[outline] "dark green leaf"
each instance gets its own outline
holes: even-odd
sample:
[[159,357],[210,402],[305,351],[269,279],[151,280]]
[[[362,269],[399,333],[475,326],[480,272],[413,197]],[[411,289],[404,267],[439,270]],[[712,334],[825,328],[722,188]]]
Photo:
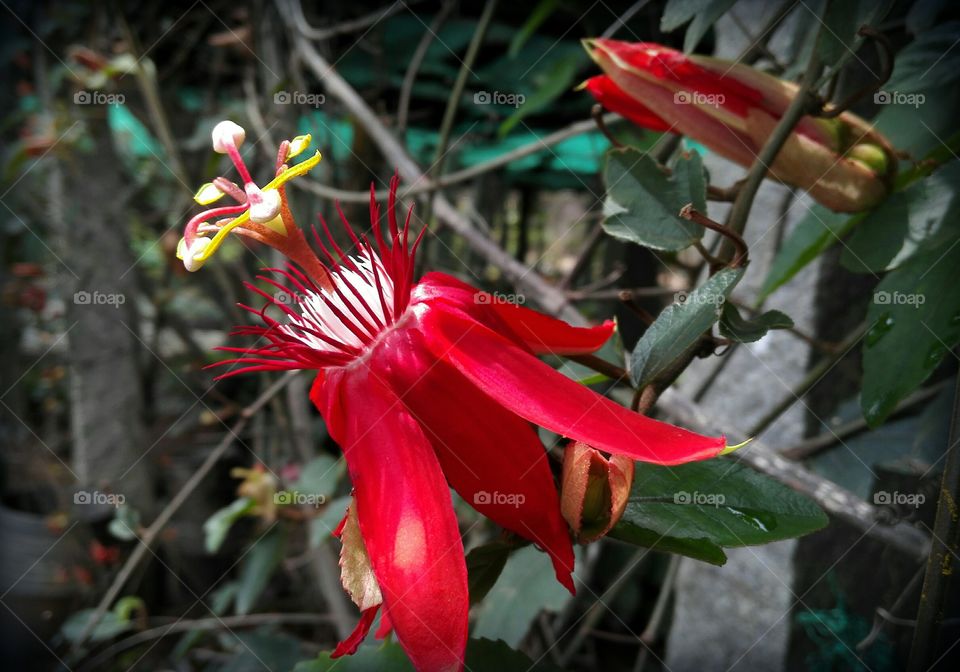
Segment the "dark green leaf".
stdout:
[[544,609],[559,611],[571,597],[565,588],[557,581],[548,555],[531,546],[527,546],[511,554],[501,575],[478,608],[474,635],[494,639],[502,639],[512,646],[517,646],[526,634],[536,616]]
[[960,265],[960,238],[947,247],[916,255],[908,262],[888,274],[877,287],[867,313],[870,328],[864,340],[861,404],[866,421],[873,427],[882,423],[899,401],[919,386],[938,366],[947,352],[960,341],[960,284],[956,280],[957,269]]
[[816,203],[809,210],[806,216],[798,222],[793,231],[787,238],[774,260],[760,292],[762,299],[789,280],[820,254],[838,241],[864,218],[863,214],[852,215],[834,212]]
[[909,9],[906,16],[906,26],[909,33],[916,36],[934,27],[937,19],[941,12],[949,6],[951,0],[916,0]]
[[665,8],[661,21],[661,30],[669,32],[693,19],[685,34],[684,51],[688,53],[692,52],[712,25],[735,4],[736,0],[669,0]]
[[616,538],[654,548],[676,552],[722,565],[724,559],[723,548],[762,544],[803,535],[827,525],[828,518],[812,500],[738,462],[720,459],[667,467],[638,462],[629,501],[623,516],[612,533]]
[[960,53],[955,47],[960,35],[960,22],[953,21],[946,23],[924,32],[897,54],[894,69],[889,81],[883,86],[883,90],[903,93],[921,91],[932,91],[950,85],[960,76]]
[[466,556],[470,604],[480,603],[494,585],[502,572],[511,553],[517,547],[513,544],[502,541],[495,541],[472,549]]
[[610,235],[656,249],[665,250],[681,250],[698,241],[703,235],[704,228],[680,217],[678,213],[686,205],[692,202],[696,209],[705,212],[706,177],[699,154],[694,151],[680,158],[677,162],[672,176],[668,177],[651,157],[632,149],[608,151],[604,176],[607,193],[603,226]]
[[[133,624],[130,620],[112,611],[105,612],[102,618],[89,635],[89,641],[98,642],[110,639],[132,628]],[[78,641],[80,635],[85,629],[88,623],[96,613],[96,609],[86,609],[74,613],[65,621],[61,628],[61,632],[68,642]]]
[[960,162],[955,161],[940,168],[930,176],[914,184],[904,191],[894,194],[878,209],[869,213],[845,244],[841,259],[844,266],[855,272],[878,272],[896,267],[917,253],[942,246],[958,232],[957,223],[960,219],[960,201],[957,197],[957,186],[960,182]]
[[832,72],[836,72],[850,59],[854,57],[864,39],[857,34],[861,26],[866,25],[875,26],[885,17],[894,4],[893,0],[847,0],[843,2],[828,2],[817,44],[817,49],[823,62],[829,65]]
[[[335,659],[330,658],[330,653],[323,653],[315,660],[299,662],[292,672],[413,672],[413,668],[400,645],[394,642],[390,642],[380,645],[364,645],[353,655]],[[558,668],[543,660],[534,662],[524,654],[511,648],[506,642],[480,638],[472,638],[467,642],[465,669],[477,672],[558,672]]]
[[640,339],[630,357],[630,374],[635,386],[641,389],[670,367],[671,364],[697,345],[702,335],[718,320],[727,296],[743,275],[743,269],[724,269],[713,276],[699,288],[680,297],[681,301],[666,308]]
[[208,553],[216,553],[220,548],[233,524],[253,509],[256,501],[247,497],[235,499],[230,505],[217,511],[206,520],[203,526],[205,537],[205,548]]
[[794,323],[789,316],[778,310],[770,310],[750,319],[744,319],[736,307],[728,302],[724,306],[719,325],[719,330],[722,336],[738,342],[754,342],[760,340],[770,329],[784,329],[793,327]]
[[335,491],[338,480],[343,470],[343,463],[328,455],[321,455],[303,466],[296,482],[292,484],[291,489],[300,493],[321,496],[329,499]]
[[236,613],[241,616],[250,612],[282,558],[285,542],[285,536],[282,528],[275,526],[257,541],[243,558],[238,580],[238,589],[236,597]]
[[565,54],[542,60],[540,69],[528,75],[535,88],[531,94],[522,100],[517,99],[515,111],[503,122],[498,130],[498,134],[501,138],[505,136],[523,119],[544,109],[552,102],[571,88],[578,72],[586,61],[586,56],[581,49]]
[[515,58],[530,37],[555,10],[559,4],[559,0],[541,0],[534,8],[527,20],[519,30],[511,41],[508,51],[508,57]]
[[128,541],[136,538],[140,524],[140,514],[136,509],[127,505],[119,506],[114,517],[110,522],[108,526],[108,530],[115,538]]

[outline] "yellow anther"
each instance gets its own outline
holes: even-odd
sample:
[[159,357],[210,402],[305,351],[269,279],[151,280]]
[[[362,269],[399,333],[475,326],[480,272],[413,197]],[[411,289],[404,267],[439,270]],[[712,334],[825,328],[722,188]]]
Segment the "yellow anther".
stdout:
[[306,134],[297,136],[290,141],[286,159],[288,160],[298,155],[308,148],[311,142],[311,134]]
[[208,182],[200,187],[193,197],[196,203],[203,205],[208,205],[220,199],[225,193],[221,191],[211,182]]

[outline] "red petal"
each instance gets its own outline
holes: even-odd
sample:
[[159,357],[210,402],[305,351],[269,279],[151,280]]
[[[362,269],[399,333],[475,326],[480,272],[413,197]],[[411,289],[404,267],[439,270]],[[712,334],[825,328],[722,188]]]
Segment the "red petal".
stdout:
[[317,379],[310,395],[326,421],[331,435],[342,446],[353,485],[361,532],[394,629],[402,646],[418,670],[462,670],[467,636],[468,591],[463,548],[448,489],[434,452],[419,426],[396,396],[363,361],[348,369],[328,369],[325,380]]
[[419,333],[411,330],[397,330],[382,345],[385,356],[396,359],[388,368],[390,382],[431,440],[444,473],[455,490],[478,511],[498,524],[537,544],[551,556],[558,580],[573,593],[574,556],[568,528],[561,514],[559,499],[545,450],[532,425],[510,412],[479,390],[454,368],[428,351]]
[[532,351],[539,354],[567,355],[593,353],[605,344],[615,330],[615,324],[611,319],[598,326],[589,328],[575,327],[563,321],[519,305],[503,302],[492,304],[493,310]]
[[361,616],[357,625],[352,633],[338,644],[330,658],[336,658],[346,655],[352,655],[364,640],[370,629],[380,605],[376,605],[361,612]]
[[641,127],[657,132],[669,131],[672,126],[651,110],[619,88],[611,78],[605,75],[600,75],[588,79],[583,86],[595,99],[599,103],[608,110],[616,113]]
[[716,456],[725,446],[725,439],[706,437],[630,411],[564,376],[467,315],[437,305],[434,309],[423,311],[421,317],[428,344],[434,353],[450,362],[484,392],[515,413],[539,425],[602,450],[657,464],[672,465]]

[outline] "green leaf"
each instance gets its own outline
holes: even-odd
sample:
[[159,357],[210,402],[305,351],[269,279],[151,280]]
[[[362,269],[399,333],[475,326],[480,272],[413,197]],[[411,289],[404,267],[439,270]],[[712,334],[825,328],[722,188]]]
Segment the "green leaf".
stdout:
[[297,492],[323,496],[329,498],[335,492],[338,480],[343,470],[343,463],[329,455],[322,455],[312,460],[302,467],[298,478],[291,488]]
[[[381,645],[362,645],[355,654],[332,660],[329,653],[322,653],[314,660],[299,662],[292,672],[413,672],[413,668],[400,645],[394,642],[388,642]],[[558,668],[542,659],[535,662],[524,654],[513,649],[506,642],[480,638],[472,638],[467,642],[465,669],[477,672],[485,672],[493,670],[497,672],[558,672]]]
[[499,126],[498,133],[500,138],[505,137],[523,119],[542,110],[563,94],[570,90],[578,73],[587,59],[582,49],[553,58],[544,59],[542,68],[529,75],[534,87],[533,93],[517,103],[515,111]]
[[480,603],[494,585],[501,574],[512,551],[516,548],[515,544],[499,540],[476,547],[469,552],[466,558],[470,604]]
[[693,20],[686,32],[684,43],[684,52],[691,53],[696,47],[702,38],[714,23],[735,4],[736,0],[669,0],[665,8],[661,21],[661,31],[670,32],[689,21]]
[[831,72],[837,72],[847,61],[855,56],[864,39],[857,34],[862,25],[876,26],[887,14],[895,2],[891,0],[846,0],[842,2],[828,2],[826,12],[822,19],[823,27],[819,33],[817,49],[823,62],[829,65]]
[[820,254],[838,241],[864,218],[863,214],[851,215],[832,211],[818,204],[814,204],[809,210],[806,216],[798,222],[792,233],[788,236],[774,260],[760,292],[760,299],[764,298],[789,280]]
[[861,404],[865,419],[873,427],[882,423],[899,401],[919,386],[939,365],[946,353],[960,342],[960,284],[956,280],[956,270],[960,265],[960,238],[948,246],[915,255],[911,260],[887,275],[877,287],[867,311],[867,318],[870,328],[864,340]]
[[682,297],[682,302],[673,304],[664,310],[642,336],[630,357],[630,374],[635,386],[641,389],[669,368],[671,364],[697,345],[702,335],[719,319],[722,307],[731,291],[743,276],[743,269],[723,269],[698,288]]
[[605,217],[602,227],[612,236],[659,250],[681,250],[700,240],[704,231],[702,227],[679,216],[680,210],[689,203],[702,212],[706,211],[706,176],[699,154],[693,150],[676,161],[672,176],[666,176],[654,159],[633,149],[628,148],[608,151],[604,177],[607,193],[604,209]]
[[474,632],[476,636],[503,640],[511,646],[517,646],[526,634],[532,622],[542,609],[559,611],[571,597],[565,588],[557,581],[548,556],[531,545],[515,551],[509,558],[501,575],[478,608]]
[[243,558],[238,580],[238,588],[236,598],[236,614],[243,615],[250,613],[256,601],[268,583],[270,578],[282,559],[285,543],[285,536],[282,528],[275,525],[272,529],[259,539]]
[[322,513],[310,521],[308,530],[309,548],[316,548],[333,538],[332,533],[343,518],[347,507],[352,500],[352,496],[345,495],[327,503]]
[[862,273],[883,271],[895,268],[917,253],[940,247],[957,233],[956,223],[960,217],[960,201],[957,197],[957,186],[960,182],[960,162],[955,161],[940,168],[929,177],[914,184],[905,190],[892,195],[882,207],[869,213],[845,244],[840,261],[850,270]]
[[[133,624],[130,620],[112,611],[107,611],[89,635],[89,642],[98,642],[108,640],[132,628]],[[97,611],[93,609],[86,609],[74,613],[67,619],[61,627],[61,633],[68,642],[76,642]]]
[[235,522],[248,513],[255,507],[255,501],[247,496],[235,500],[229,505],[212,514],[204,523],[203,528],[205,535],[205,547],[207,552],[212,554],[217,552],[222,545],[230,529]]
[[789,316],[778,310],[770,310],[750,319],[744,319],[740,314],[737,308],[728,302],[724,306],[719,325],[719,330],[721,335],[732,340],[745,343],[759,341],[770,329],[784,329],[791,328],[795,325]]
[[530,15],[521,28],[517,32],[511,41],[508,50],[508,57],[515,58],[528,40],[542,24],[555,10],[559,4],[559,0],[540,0],[534,8]]
[[137,534],[140,527],[140,513],[134,508],[127,505],[118,507],[114,517],[110,522],[108,526],[108,530],[115,538],[126,541],[132,540],[137,538]]
[[812,500],[738,462],[722,458],[670,467],[638,462],[630,497],[623,516],[611,533],[615,538],[660,550],[672,551],[717,564],[723,564],[725,557],[722,548],[762,544],[807,534],[825,526],[829,519]]
[[943,24],[922,33],[912,42],[897,53],[893,72],[890,79],[883,87],[883,91],[895,91],[901,93],[932,90],[951,85],[960,75],[960,53],[955,47],[960,35],[960,22],[952,21]]
[[933,28],[939,15],[950,4],[951,0],[916,0],[911,6],[907,12],[906,19],[906,26],[909,33],[916,36]]

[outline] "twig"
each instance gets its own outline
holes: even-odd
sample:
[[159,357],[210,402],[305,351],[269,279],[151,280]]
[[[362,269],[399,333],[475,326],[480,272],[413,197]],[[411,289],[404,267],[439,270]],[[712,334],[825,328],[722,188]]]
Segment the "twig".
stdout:
[[622,296],[628,294],[633,298],[652,297],[656,297],[674,294],[676,290],[670,288],[656,286],[658,287],[645,287],[629,289],[614,288],[593,290],[572,290],[567,293],[568,298],[572,301],[601,300],[611,300],[615,299],[622,300]]
[[[731,457],[737,459],[814,500],[828,513],[849,524],[866,535],[888,544],[913,559],[923,561],[930,546],[930,537],[919,529],[905,522],[887,523],[886,512],[836,484],[781,456],[758,440],[753,440],[750,444],[733,453]],[[669,416],[686,427],[699,431],[707,431],[721,424],[701,408],[672,389],[667,389],[659,398],[659,407]],[[731,441],[745,438],[737,434]]]
[[888,622],[893,622],[892,613],[900,610],[914,590],[920,586],[923,575],[923,568],[921,567],[903,589],[888,611],[877,607],[872,628],[868,635],[856,645],[856,650],[861,653],[870,647],[883,631]]
[[276,624],[305,624],[328,623],[331,619],[330,615],[302,613],[259,613],[253,614],[198,619],[182,620],[141,631],[115,643],[101,652],[94,658],[77,669],[77,672],[95,668],[114,659],[117,654],[148,641],[186,632],[195,631],[206,631]]
[[407,125],[409,109],[413,86],[427,52],[441,27],[445,22],[456,3],[450,0],[446,0],[432,20],[417,46],[408,65],[400,91],[396,125],[398,134],[403,135]]
[[738,268],[748,263],[748,246],[740,234],[730,227],[719,224],[695,209],[692,203],[683,207],[679,213],[681,217],[720,234],[734,245],[735,253],[734,257],[728,264],[730,268]]
[[[542,152],[565,140],[596,130],[594,120],[585,120],[574,123],[521,146],[473,166],[443,175],[433,182],[424,178],[413,182],[409,187],[399,189],[399,197],[404,198],[431,192],[470,180],[524,157]],[[345,203],[369,203],[370,192],[345,190],[322,184],[316,181],[304,179],[292,183],[323,198],[338,200]],[[377,190],[374,197],[379,201],[386,201],[388,197],[387,190]],[[620,118],[616,115],[611,113],[604,116],[604,120],[607,124]]]
[[[833,446],[847,437],[854,435],[869,428],[865,419],[860,417],[855,420],[845,423],[819,435],[806,440],[792,447],[781,451],[781,455],[789,460],[799,461],[813,457],[824,450]],[[949,381],[943,382],[917,391],[899,402],[889,417],[892,418],[926,401],[940,392]]]
[[[809,110],[812,100],[813,88],[822,66],[817,51],[813,50],[801,83],[793,100],[776,126],[750,169],[731,210],[728,222],[729,228],[738,233],[742,234],[759,187],[779,152],[800,120]],[[728,258],[733,254],[734,248],[732,242],[726,239],[721,247],[719,257]]]
[[649,653],[649,647],[655,644],[659,636],[659,632],[666,614],[680,565],[680,556],[671,554],[667,570],[649,620],[640,638],[644,645],[638,651],[637,657],[632,672],[642,672],[646,664]]
[[603,112],[603,108],[600,104],[596,104],[591,107],[591,117],[599,131],[605,136],[612,146],[621,150],[624,146],[612,133],[607,126]]
[[830,106],[823,105],[815,115],[824,118],[834,118],[842,114],[860,100],[876,91],[888,81],[892,75],[894,62],[893,53],[893,47],[888,38],[880,32],[869,26],[863,26],[858,30],[858,35],[873,39],[876,45],[881,64],[881,73],[875,82],[870,83],[853,92],[841,102]]
[[339,35],[359,31],[374,25],[403,9],[417,4],[422,0],[397,0],[386,8],[375,11],[361,17],[334,25],[327,28],[314,28],[308,24],[299,4],[295,5],[298,12],[297,17],[302,34],[310,39],[320,41]]
[[568,272],[560,281],[557,285],[564,290],[568,290],[589,262],[593,252],[604,238],[604,231],[602,225],[597,222],[591,230],[583,244],[581,249],[578,254],[573,265]]
[[605,375],[614,381],[624,380],[629,378],[629,374],[625,369],[594,355],[569,355],[567,358],[600,373]]
[[759,436],[798,400],[820,381],[822,377],[860,341],[867,328],[867,323],[863,322],[854,329],[840,344],[837,351],[826,357],[814,367],[810,369],[806,376],[778,403],[759,420],[755,424],[748,432],[748,436]]
[[139,545],[135,547],[101,599],[92,615],[70,649],[71,655],[76,653],[102,619],[108,608],[112,604],[138,564],[146,555],[150,547],[161,531],[198,486],[206,475],[233,444],[252,417],[291,381],[299,372],[289,372],[263,391],[257,399],[241,411],[240,416],[221,441],[208,455],[204,461],[143,533]]
[[960,546],[960,519],[957,508],[960,497],[960,423],[960,375],[957,376],[949,441],[937,505],[937,511],[932,534],[933,538],[932,547],[927,561],[908,669],[913,672],[930,669],[936,664],[937,641],[949,584]]

